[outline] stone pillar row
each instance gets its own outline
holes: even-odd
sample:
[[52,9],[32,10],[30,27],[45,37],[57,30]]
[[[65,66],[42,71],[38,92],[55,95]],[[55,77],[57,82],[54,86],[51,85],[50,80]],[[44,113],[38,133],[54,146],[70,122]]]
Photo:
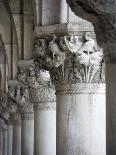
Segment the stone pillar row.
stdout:
[[[2,110],[4,110],[3,114],[4,112],[3,118],[5,114],[7,111],[8,115],[6,119],[6,127],[3,131],[4,135],[1,142],[1,146],[4,148],[1,148],[2,154],[3,155],[46,155],[50,154],[51,155],[55,155],[56,153],[56,102],[54,88],[51,84],[50,79],[48,72],[47,73],[43,72],[35,74],[35,68],[31,67],[28,67],[23,69],[23,73],[19,71],[18,78],[18,82],[17,80],[13,80],[9,81],[9,90],[5,104],[6,105],[2,104]],[[25,79],[23,76],[23,81],[21,80],[22,76],[22,74],[26,74]]]

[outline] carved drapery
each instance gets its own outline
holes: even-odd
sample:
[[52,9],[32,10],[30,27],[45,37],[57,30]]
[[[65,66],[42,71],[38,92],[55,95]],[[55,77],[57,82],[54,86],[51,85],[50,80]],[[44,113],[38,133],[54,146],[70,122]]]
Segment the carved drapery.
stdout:
[[37,67],[41,69],[48,70],[50,73],[52,82],[56,85],[61,84],[65,84],[86,83],[98,83],[105,82],[104,72],[104,68],[103,53],[102,49],[97,45],[96,40],[92,35],[94,33],[86,32],[85,32],[84,36],[62,36],[64,37],[54,35],[50,37],[50,36],[42,38],[40,38],[36,36],[35,39],[33,51],[35,63]]

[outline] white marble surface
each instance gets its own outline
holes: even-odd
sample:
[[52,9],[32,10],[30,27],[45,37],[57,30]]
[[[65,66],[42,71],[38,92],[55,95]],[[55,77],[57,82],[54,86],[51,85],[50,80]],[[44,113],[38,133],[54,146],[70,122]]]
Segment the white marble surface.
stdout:
[[106,109],[105,94],[98,92],[96,94],[92,94],[88,93],[90,91],[84,92],[86,91],[82,92],[82,88],[81,91],[78,90],[76,94],[65,94],[58,94],[57,92],[57,155],[106,155],[106,119],[105,112]]
[[26,117],[22,119],[21,126],[21,139],[22,137],[21,142],[21,155],[33,155],[34,151],[34,115],[35,114],[31,113],[27,115],[30,117],[27,117],[26,115]]
[[34,155],[56,155],[56,110],[48,109],[43,109],[41,110],[36,110],[34,111],[35,115],[35,134]]
[[8,131],[7,136],[8,140],[7,141],[7,155],[12,155],[13,141],[13,126],[10,124],[8,124],[7,129],[8,127],[7,133]]
[[20,124],[17,124],[13,125],[13,155],[21,155],[21,125]]

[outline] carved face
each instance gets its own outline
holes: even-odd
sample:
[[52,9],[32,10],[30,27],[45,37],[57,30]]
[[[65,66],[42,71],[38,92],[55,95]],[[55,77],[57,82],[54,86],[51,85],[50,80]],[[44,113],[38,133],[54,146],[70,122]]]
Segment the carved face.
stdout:
[[34,71],[33,67],[29,67],[29,76],[33,77],[35,75],[35,71]]
[[91,32],[86,32],[85,35],[85,39],[88,40],[92,39],[92,37],[90,33]]
[[46,81],[50,81],[50,75],[48,71],[46,71],[40,70],[40,74],[42,78]]

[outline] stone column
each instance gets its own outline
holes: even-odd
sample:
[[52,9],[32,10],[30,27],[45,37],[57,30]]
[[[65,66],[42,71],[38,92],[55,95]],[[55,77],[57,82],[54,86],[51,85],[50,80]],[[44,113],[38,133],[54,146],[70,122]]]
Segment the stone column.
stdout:
[[[29,92],[27,88],[25,87],[27,86],[20,85],[20,83],[16,80],[12,80],[10,81],[9,82],[9,95],[12,100],[16,102],[19,111],[21,115],[21,155],[33,155],[34,149],[34,117],[33,104],[30,99],[29,94]],[[11,108],[14,113],[15,109]],[[12,102],[11,104],[14,106]]]
[[[47,72],[41,71],[36,69],[34,65],[33,67],[29,67],[25,73],[26,76],[24,76],[24,73],[22,72],[18,74],[18,80],[24,83],[27,82],[26,84],[28,85],[30,92],[31,99],[34,105],[34,155],[55,155],[56,153],[56,113],[55,94],[54,89],[50,84],[50,80],[49,73]],[[26,79],[22,78],[22,77],[26,77],[24,78]]]
[[[106,107],[105,102],[105,85],[103,84],[93,84],[79,83],[81,84],[76,84],[68,86],[67,85],[61,86],[56,88],[57,104],[57,155],[69,155],[73,153],[75,154],[84,155],[84,154],[91,155],[105,155],[106,153],[106,145],[105,147],[106,139],[106,125],[105,120],[106,122],[105,111]],[[101,138],[102,140],[99,139]]]
[[2,120],[0,120],[0,155],[7,155],[7,150],[8,150],[7,146],[8,136],[8,132],[7,127],[4,121]]
[[0,154],[2,155],[3,153],[3,136],[2,127],[0,130]]
[[[95,41],[94,32],[77,32],[80,30],[75,31],[75,35],[69,36],[60,36],[54,35],[51,40],[48,36],[44,39],[39,39],[40,35],[36,41],[39,46],[34,48],[35,62],[38,67],[49,70],[51,77],[52,82],[55,86],[56,91],[57,117],[57,140],[57,155],[72,155],[70,154],[79,155],[106,155],[106,123],[105,108],[106,110],[105,95],[104,73],[103,52],[96,44]],[[71,34],[73,29],[73,26],[68,33]],[[38,50],[42,48],[45,49],[41,52]],[[85,37],[85,41],[83,43],[82,38]],[[42,41],[43,45],[39,44]],[[38,34],[40,31],[38,29]],[[44,52],[44,54],[40,53]]]
[[20,114],[16,113],[17,114],[13,114],[12,118],[13,124],[13,155],[21,155],[21,119]]
[[11,122],[8,122],[7,126],[8,130],[8,132],[7,139],[8,137],[7,144],[7,155],[12,155],[13,141],[13,127]]
[[33,155],[34,151],[34,113],[26,113],[22,114],[22,121],[21,125],[22,123],[21,128],[22,126],[21,130],[22,128],[21,139],[22,137],[21,142],[21,155]]
[[20,103],[21,119],[22,119],[21,126],[22,131],[21,134],[21,155],[33,155],[34,151],[34,117],[33,104],[30,100],[28,90],[29,89],[23,88],[22,97],[21,101],[20,99]]
[[8,137],[7,136],[8,132],[7,127],[3,129],[3,155],[7,155],[7,145]]
[[39,102],[35,104],[38,104],[34,106],[34,124],[35,122],[34,131],[34,155],[55,155],[56,153],[56,117],[55,102],[46,101],[44,102]]
[[29,68],[29,75],[30,75],[27,80],[28,80],[28,82],[32,99],[34,106],[34,155],[55,155],[56,153],[56,109],[55,96],[54,87],[53,89],[50,85],[49,73],[44,71],[39,71],[35,73],[35,68]]

